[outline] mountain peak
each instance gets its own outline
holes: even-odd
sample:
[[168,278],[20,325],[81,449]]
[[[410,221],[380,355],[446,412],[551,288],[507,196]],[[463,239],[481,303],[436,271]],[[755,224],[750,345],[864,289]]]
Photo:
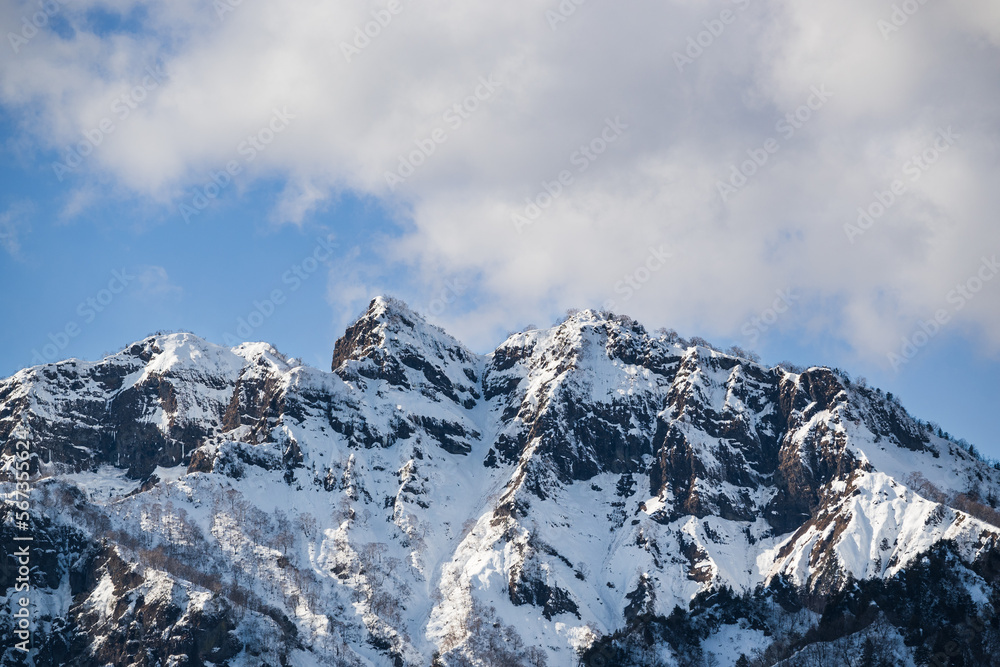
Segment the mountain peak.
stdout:
[[355,321],[355,325],[364,321],[369,321],[384,324],[393,329],[398,327],[415,328],[427,324],[423,316],[412,309],[403,301],[394,297],[380,295],[371,300],[365,312]]
[[358,361],[407,348],[451,348],[461,350],[463,356],[474,356],[459,342],[439,327],[429,324],[422,315],[413,310],[404,301],[388,296],[376,296],[370,303],[367,309],[345,332],[335,344],[331,370],[336,371],[347,361]]
[[346,381],[362,384],[367,380],[387,382],[391,386],[405,390],[417,388],[444,396],[470,409],[480,397],[476,389],[482,359],[440,328],[431,324],[399,299],[381,296],[372,300],[367,310],[335,344],[331,369]]

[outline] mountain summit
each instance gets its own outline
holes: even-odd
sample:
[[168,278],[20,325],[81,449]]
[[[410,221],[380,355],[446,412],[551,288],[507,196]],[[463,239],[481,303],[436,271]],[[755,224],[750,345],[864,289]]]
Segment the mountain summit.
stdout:
[[[1000,474],[971,448],[908,414],[896,400],[836,369],[771,367],[604,312],[577,311],[556,327],[514,333],[489,355],[478,355],[396,299],[378,297],[335,345],[330,372],[302,365],[262,342],[226,349],[189,334],[154,335],[98,362],[72,360],[30,368],[0,381],[0,449],[5,495],[0,541],[11,564],[18,534],[31,533],[32,657],[36,665],[644,665],[916,665],[946,658],[956,665],[990,664],[1000,643],[1000,513]],[[6,616],[4,665],[20,658],[13,618]],[[19,594],[16,566],[0,569],[9,605]],[[17,481],[30,487],[28,511],[18,504]]]

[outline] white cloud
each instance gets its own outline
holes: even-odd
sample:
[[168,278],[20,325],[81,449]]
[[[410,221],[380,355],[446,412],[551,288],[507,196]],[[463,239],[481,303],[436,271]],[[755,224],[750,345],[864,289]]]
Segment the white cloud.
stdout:
[[31,231],[31,224],[28,218],[33,209],[32,203],[25,201],[13,203],[6,211],[0,213],[0,245],[13,259],[20,259],[22,255],[21,240],[23,235]]
[[60,212],[59,219],[64,222],[71,222],[92,206],[99,201],[100,197],[98,190],[90,186],[85,186],[71,192],[66,203]]
[[[669,243],[675,257],[620,307],[648,322],[738,337],[740,325],[771,303],[775,290],[793,287],[828,306],[829,328],[860,351],[881,357],[917,320],[931,315],[956,281],[974,271],[983,253],[1000,252],[997,149],[1000,16],[994,2],[926,3],[896,32],[883,36],[877,21],[891,17],[892,4],[854,0],[816,5],[785,1],[586,3],[553,31],[545,17],[556,1],[520,0],[506,3],[402,2],[402,10],[348,63],[340,47],[381,3],[243,3],[220,20],[208,2],[149,2],[144,34],[98,38],[81,28],[67,41],[44,31],[0,65],[0,101],[22,111],[39,143],[62,151],[110,116],[116,125],[79,169],[114,176],[119,183],[163,203],[175,201],[239,154],[239,144],[265,127],[275,108],[289,110],[295,121],[247,166],[248,177],[283,175],[290,182],[273,215],[295,224],[345,188],[380,197],[413,217],[388,253],[413,265],[430,294],[448,275],[478,275],[482,307],[474,321],[448,323],[473,341],[499,321],[543,320],[551,309],[624,300],[615,285],[644,261],[649,245]],[[933,143],[937,128],[951,126],[961,137],[865,234],[850,244],[843,228],[901,173],[910,157]],[[960,324],[1000,348],[1000,289],[990,288],[955,316]],[[716,183],[771,136],[781,148],[727,203],[718,196]],[[564,169],[573,169],[574,181],[529,229],[518,235],[510,218]],[[581,174],[571,160],[575,150],[598,136],[606,119],[620,116],[629,129]],[[390,192],[384,176],[439,127],[446,138],[404,184]],[[681,73],[672,57],[727,7],[736,17]],[[775,123],[824,85],[834,94],[790,139],[782,136]],[[455,126],[444,115],[492,74],[504,85]],[[122,118],[112,115],[114,100],[142,85],[147,68],[161,65],[167,76]],[[9,3],[0,12],[3,25],[17,25],[31,3]],[[78,25],[84,9],[109,3],[80,1],[63,10]],[[815,327],[814,311],[803,307],[787,317]],[[113,5],[127,11],[139,4],[120,0]]]
[[164,267],[152,265],[137,267],[137,272],[138,287],[134,295],[144,299],[156,299],[179,298],[183,293],[183,288],[172,283],[168,273]]

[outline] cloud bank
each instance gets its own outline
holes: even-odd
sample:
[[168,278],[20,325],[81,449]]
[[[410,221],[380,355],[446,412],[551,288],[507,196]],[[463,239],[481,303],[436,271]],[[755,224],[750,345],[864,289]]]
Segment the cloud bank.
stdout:
[[[1000,6],[990,0],[806,3],[787,0],[681,1],[519,0],[503,3],[424,2],[159,2],[7,2],[0,11],[8,42],[0,67],[0,102],[15,113],[56,177],[77,185],[98,179],[179,212],[267,177],[286,184],[271,213],[279,222],[299,224],[343,191],[377,199],[398,218],[400,232],[385,247],[386,258],[407,266],[417,290],[431,298],[456,278],[479,294],[471,318],[458,305],[441,313],[442,322],[472,342],[499,323],[543,318],[555,308],[604,305],[647,321],[749,341],[780,294],[794,296],[776,326],[831,335],[880,362],[944,309],[950,326],[1000,351],[1000,280],[985,280],[980,267],[1000,252],[998,165],[1000,97]],[[951,296],[958,286],[970,291],[960,308]]]

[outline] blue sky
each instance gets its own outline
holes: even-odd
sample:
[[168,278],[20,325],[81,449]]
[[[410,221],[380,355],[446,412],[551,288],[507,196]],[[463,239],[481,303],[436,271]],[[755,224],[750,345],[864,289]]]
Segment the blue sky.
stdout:
[[[997,209],[1000,12],[987,1],[924,7],[891,30],[891,3],[855,2],[809,9],[790,2],[640,3],[629,9],[593,2],[561,15],[558,2],[522,0],[499,7],[473,7],[442,1],[399,11],[384,27],[370,28],[380,3],[241,5],[221,15],[206,2],[140,3],[124,1],[64,3],[29,40],[22,20],[38,11],[32,3],[6,3],[0,14],[7,38],[0,64],[0,296],[4,314],[0,374],[8,375],[38,358],[94,358],[157,330],[189,330],[220,344],[231,337],[268,341],[315,366],[327,368],[334,341],[374,294],[395,293],[477,351],[490,351],[511,329],[554,323],[569,307],[613,306],[647,324],[757,350],[766,360],[838,366],[900,396],[910,411],[1000,458],[994,413],[1000,401],[1000,279],[993,280],[990,260],[1000,249]],[[277,289],[282,301],[267,318],[254,316]],[[82,158],[73,169],[54,168],[72,153]],[[898,368],[904,339],[918,343]],[[214,195],[192,215],[198,192]],[[959,284],[976,292],[956,298]]]

